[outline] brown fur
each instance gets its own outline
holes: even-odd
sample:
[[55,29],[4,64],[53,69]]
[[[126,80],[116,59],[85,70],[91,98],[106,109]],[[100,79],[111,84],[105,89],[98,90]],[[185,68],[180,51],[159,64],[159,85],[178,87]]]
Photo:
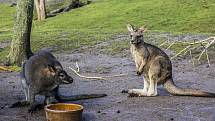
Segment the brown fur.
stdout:
[[139,75],[143,74],[144,78],[144,89],[130,89],[129,88],[128,93],[133,96],[156,96],[157,94],[157,85],[163,84],[167,91],[174,95],[187,96],[196,96],[211,97],[215,97],[214,93],[205,92],[195,89],[184,89],[176,86],[173,81],[172,76],[172,65],[170,60],[167,54],[163,51],[157,47],[155,46],[144,42],[143,33],[146,30],[144,26],[138,29],[135,29],[132,25],[128,24],[127,27],[130,33],[131,41],[131,53],[135,62],[138,76]]

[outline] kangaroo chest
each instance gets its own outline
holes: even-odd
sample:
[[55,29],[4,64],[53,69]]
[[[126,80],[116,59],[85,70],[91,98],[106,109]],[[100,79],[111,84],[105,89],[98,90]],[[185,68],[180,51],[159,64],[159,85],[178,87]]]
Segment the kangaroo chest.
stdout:
[[142,57],[138,52],[134,51],[132,54],[134,60],[137,65],[140,65],[142,62]]
[[131,53],[134,60],[137,65],[140,65],[144,60],[144,58],[147,58],[147,53],[145,48],[137,48],[133,46],[131,46]]

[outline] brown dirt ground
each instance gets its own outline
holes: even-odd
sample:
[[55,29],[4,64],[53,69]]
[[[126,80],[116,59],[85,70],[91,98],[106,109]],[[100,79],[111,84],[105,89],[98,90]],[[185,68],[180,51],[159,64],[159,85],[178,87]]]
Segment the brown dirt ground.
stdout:
[[[75,80],[73,84],[66,85],[62,85],[60,91],[63,95],[98,93],[105,93],[109,96],[102,98],[77,101],[71,102],[83,105],[85,109],[83,115],[84,121],[172,121],[170,120],[179,121],[215,121],[215,98],[191,97],[170,96],[163,87],[159,87],[159,96],[155,97],[136,97],[130,98],[125,94],[120,93],[122,89],[135,88],[143,88],[143,84],[142,77],[135,76],[135,66],[130,56],[127,57],[113,56],[103,54],[81,53],[74,53],[70,54],[56,54],[57,57],[68,72]],[[24,96],[22,92],[19,77],[19,73],[14,72],[10,73],[3,72],[5,73],[0,73],[0,121],[45,121],[45,114],[44,110],[38,111],[32,114],[27,114],[27,108],[9,108],[10,105],[18,100],[24,99]],[[187,60],[173,61],[173,74],[175,83],[179,86],[183,87],[196,88],[212,92],[215,92],[215,64],[212,64],[210,68],[205,65],[201,65],[194,68]],[[78,62],[80,66],[80,70],[83,75],[99,76],[106,75],[113,75],[123,73],[129,73],[128,76],[119,77],[101,81],[102,80],[89,80],[82,78],[80,78],[73,74],[71,70],[68,69],[69,66],[75,67],[75,62]],[[43,98],[38,97],[38,101]]]

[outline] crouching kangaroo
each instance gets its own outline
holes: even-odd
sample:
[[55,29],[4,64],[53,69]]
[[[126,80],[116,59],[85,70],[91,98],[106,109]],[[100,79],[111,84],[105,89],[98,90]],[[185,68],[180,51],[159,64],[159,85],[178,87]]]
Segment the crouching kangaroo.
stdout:
[[167,90],[170,94],[174,95],[185,96],[190,96],[211,97],[215,97],[215,93],[211,93],[202,91],[195,89],[187,89],[178,87],[174,84],[172,76],[172,65],[170,60],[166,53],[157,47],[148,43],[144,42],[143,34],[146,30],[145,26],[138,29],[135,29],[132,25],[128,24],[127,28],[130,33],[131,41],[130,40],[131,48],[131,52],[136,65],[137,73],[139,75],[143,74],[144,78],[144,88],[142,89],[133,89],[125,90],[121,91],[124,93],[128,93],[131,96],[157,96],[157,85],[159,85],[163,84],[163,85]]
[[83,99],[93,98],[97,98],[106,96],[106,94],[102,94],[76,95],[68,97],[63,96],[58,93],[59,85],[64,84],[69,84],[73,82],[73,78],[66,73],[63,69],[62,65],[60,63],[50,52],[43,50],[44,51],[40,51],[32,56],[29,60],[25,61],[22,66],[21,77],[22,86],[25,96],[25,101],[21,102],[17,102],[12,105],[11,107],[18,107],[23,106],[30,105],[30,107],[28,111],[31,112],[35,111],[38,107],[42,107],[35,102],[35,96],[38,95],[44,95],[45,97],[45,103],[48,104],[58,102],[67,101],[71,101]]

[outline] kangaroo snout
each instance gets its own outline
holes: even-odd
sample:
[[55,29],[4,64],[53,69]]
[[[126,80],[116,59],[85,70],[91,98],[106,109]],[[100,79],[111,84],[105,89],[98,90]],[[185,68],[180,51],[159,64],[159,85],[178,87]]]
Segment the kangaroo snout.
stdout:
[[132,44],[136,44],[137,42],[137,40],[133,39],[129,42]]
[[69,77],[69,82],[72,83],[73,83],[73,79],[70,75]]
[[129,42],[133,43],[136,41],[132,40]]
[[73,83],[73,78],[72,77],[68,75],[66,79],[61,81],[63,82],[61,83],[68,84]]
[[138,40],[134,39],[135,40],[131,40],[130,43],[133,44],[137,44],[138,42]]

